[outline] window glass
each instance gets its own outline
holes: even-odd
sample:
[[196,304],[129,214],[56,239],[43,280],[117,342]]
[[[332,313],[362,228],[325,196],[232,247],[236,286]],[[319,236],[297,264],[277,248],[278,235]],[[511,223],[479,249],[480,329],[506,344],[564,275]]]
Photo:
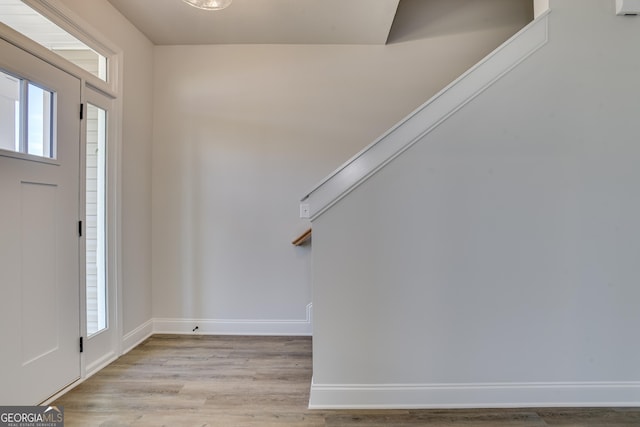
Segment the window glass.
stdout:
[[20,79],[0,71],[0,149],[15,151],[19,151],[20,106],[20,93],[21,83]]
[[55,93],[26,80],[22,79],[0,70],[0,149],[47,158],[55,158],[55,139],[53,133],[53,124],[55,105]]
[[91,335],[99,332],[107,327],[106,249],[106,220],[105,216],[106,208],[106,143],[107,115],[106,111],[91,104],[87,104],[86,165],[86,285],[87,333]]
[[29,82],[27,93],[28,93],[27,112],[27,142],[26,153],[34,155],[53,158],[52,141],[52,122],[53,124],[52,110],[53,94]]

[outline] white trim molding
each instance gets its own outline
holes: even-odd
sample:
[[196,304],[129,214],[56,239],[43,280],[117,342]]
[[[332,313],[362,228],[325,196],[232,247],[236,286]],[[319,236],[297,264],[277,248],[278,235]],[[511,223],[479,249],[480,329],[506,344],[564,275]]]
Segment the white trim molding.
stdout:
[[542,47],[548,42],[548,20],[550,11],[547,10],[477,64],[384,134],[345,163],[322,181],[302,198],[300,206],[305,218],[315,219],[373,175],[424,137]]
[[540,16],[544,13],[549,10],[549,0],[534,0],[534,17],[536,18]]
[[114,351],[113,351],[104,355],[85,368],[85,380],[98,372],[107,366],[118,358],[118,354]]
[[122,355],[127,353],[140,344],[154,333],[154,324],[153,319],[151,319],[136,328],[132,331],[123,336],[122,343]]
[[640,382],[635,382],[515,383],[443,384],[317,384],[312,380],[309,409],[378,409],[485,408],[540,407],[635,407],[640,406]]
[[[120,90],[122,86],[119,81],[122,74],[120,72],[123,53],[121,49],[112,44],[107,38],[103,36],[88,23],[59,0],[22,0],[25,4],[39,13],[68,33],[72,35],[100,54],[107,58],[109,82],[106,82],[78,67],[80,74],[85,81],[96,89],[114,98],[120,95]],[[68,69],[68,65],[64,65],[64,69]],[[62,63],[68,63],[64,59]],[[58,57],[57,53],[52,56]]]
[[242,319],[191,319],[169,318],[153,318],[153,333],[160,334],[186,334],[219,335],[292,336],[312,336],[312,302],[306,306],[306,318],[298,320]]

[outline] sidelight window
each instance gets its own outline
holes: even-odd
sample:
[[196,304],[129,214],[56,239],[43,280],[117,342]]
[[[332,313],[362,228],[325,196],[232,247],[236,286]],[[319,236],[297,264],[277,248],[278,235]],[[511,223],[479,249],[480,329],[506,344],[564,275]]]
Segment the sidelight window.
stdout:
[[101,331],[107,327],[106,246],[106,172],[107,111],[91,104],[87,104],[86,161],[86,287],[87,333],[91,335]]

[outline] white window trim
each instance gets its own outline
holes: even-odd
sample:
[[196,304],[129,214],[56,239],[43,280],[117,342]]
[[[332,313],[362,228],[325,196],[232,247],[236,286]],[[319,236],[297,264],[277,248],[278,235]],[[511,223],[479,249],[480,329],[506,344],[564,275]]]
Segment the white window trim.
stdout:
[[120,68],[121,56],[121,50],[116,47],[103,37],[86,22],[57,0],[21,0],[27,5],[35,10],[69,33],[106,58],[108,62],[108,81],[106,82],[94,75],[83,70],[80,77],[93,87],[104,93],[116,98],[119,94]]

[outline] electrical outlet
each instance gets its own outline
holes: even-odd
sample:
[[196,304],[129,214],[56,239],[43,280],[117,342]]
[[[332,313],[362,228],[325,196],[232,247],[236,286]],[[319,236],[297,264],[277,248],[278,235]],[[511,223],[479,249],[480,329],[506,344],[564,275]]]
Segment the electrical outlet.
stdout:
[[310,208],[309,204],[305,203],[301,203],[300,206],[300,217],[303,218],[309,218],[310,216]]
[[628,16],[630,15],[635,16],[640,14],[640,0],[616,0],[616,15]]

